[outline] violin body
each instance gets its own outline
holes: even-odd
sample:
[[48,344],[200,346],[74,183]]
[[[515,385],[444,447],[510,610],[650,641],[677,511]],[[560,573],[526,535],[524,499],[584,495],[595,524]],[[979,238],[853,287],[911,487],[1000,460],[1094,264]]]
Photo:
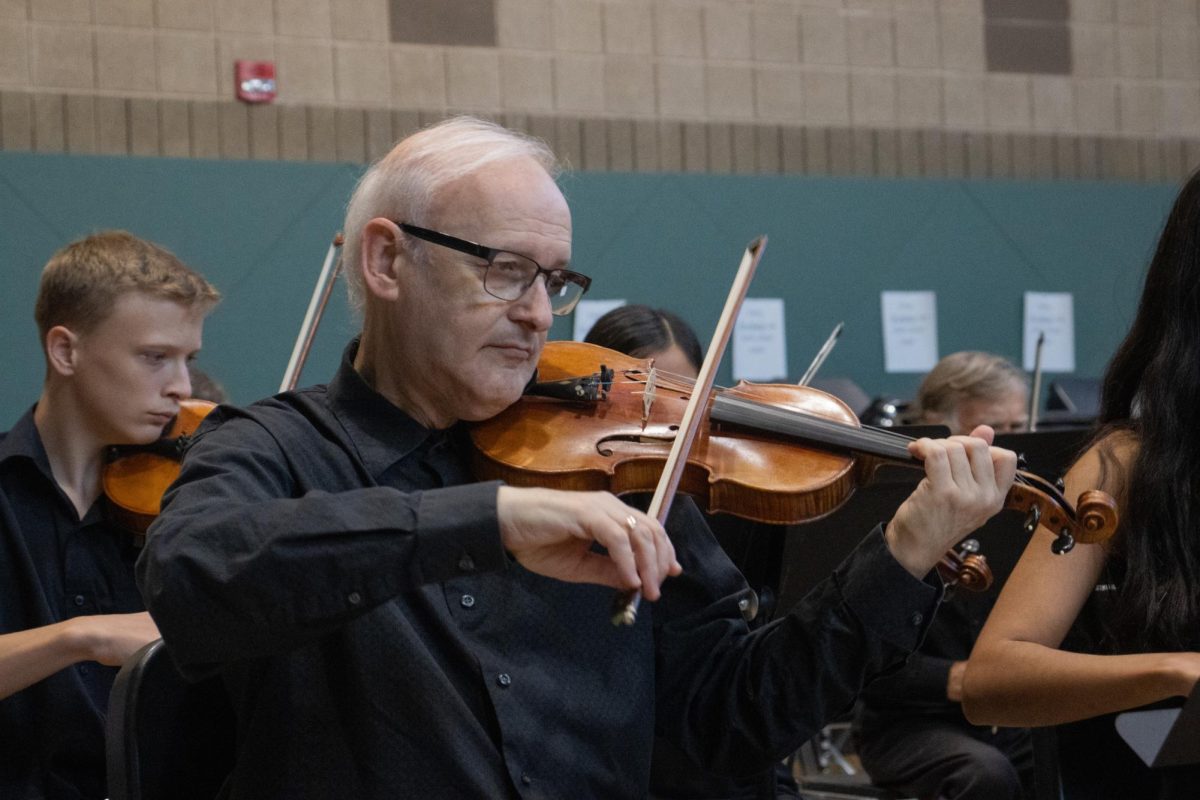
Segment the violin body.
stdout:
[[216,404],[204,400],[188,399],[181,402],[179,413],[165,429],[161,440],[147,445],[115,446],[110,448],[102,473],[102,487],[108,502],[108,512],[115,522],[135,534],[144,534],[160,511],[162,496],[180,473],[182,455],[190,436]]
[[[472,428],[471,435],[475,448],[475,474],[482,479],[501,479],[513,485],[575,490],[607,490],[619,495],[655,491],[690,394],[690,383],[658,375],[654,389],[655,399],[643,421],[645,393],[652,363],[582,342],[547,342],[538,370],[540,381],[594,374],[602,364],[617,373],[604,401],[573,403],[528,395],[499,415]],[[845,503],[868,465],[850,455],[809,448],[764,433],[714,423],[702,427],[691,449],[678,487],[711,513],[723,512],[764,523],[793,524],[822,517]],[[839,399],[805,386],[741,382],[726,392],[790,410],[819,415],[849,425],[858,425],[855,414]]]

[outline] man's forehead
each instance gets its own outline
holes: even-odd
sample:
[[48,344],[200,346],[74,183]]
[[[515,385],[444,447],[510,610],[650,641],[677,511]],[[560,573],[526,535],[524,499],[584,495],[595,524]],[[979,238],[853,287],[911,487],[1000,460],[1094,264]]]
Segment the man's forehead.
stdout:
[[[523,159],[492,164],[447,184],[431,198],[429,224],[448,226],[447,233],[467,237],[501,234],[549,236],[569,243],[571,228],[570,212],[566,200],[554,180],[535,160]],[[498,246],[495,242],[482,241],[485,245]]]
[[431,206],[468,203],[484,205],[521,199],[534,192],[551,193],[561,199],[562,195],[554,180],[542,166],[531,158],[515,158],[488,163],[471,172],[446,182],[433,194]]

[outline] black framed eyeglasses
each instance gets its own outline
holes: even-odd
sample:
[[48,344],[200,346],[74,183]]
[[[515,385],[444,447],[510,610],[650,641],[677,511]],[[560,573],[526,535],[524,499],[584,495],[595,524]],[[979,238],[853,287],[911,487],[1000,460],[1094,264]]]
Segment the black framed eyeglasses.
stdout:
[[533,285],[539,275],[545,275],[545,284],[551,307],[552,314],[560,316],[571,312],[590,285],[591,279],[583,274],[564,269],[546,269],[529,257],[508,251],[488,247],[432,230],[397,221],[401,230],[414,237],[459,252],[479,258],[487,262],[483,285],[486,292],[499,299],[515,302]]

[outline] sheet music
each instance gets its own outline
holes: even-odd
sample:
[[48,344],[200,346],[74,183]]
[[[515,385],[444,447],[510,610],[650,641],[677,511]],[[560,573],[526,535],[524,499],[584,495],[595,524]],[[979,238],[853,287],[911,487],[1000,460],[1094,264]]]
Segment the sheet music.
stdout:
[[784,315],[784,301],[780,298],[745,298],[732,334],[732,371],[734,380],[741,379],[767,381],[786,379],[787,367]]
[[598,319],[609,311],[627,304],[625,299],[580,299],[573,313],[573,340],[578,341],[583,341],[590,329]]
[[938,357],[936,295],[931,291],[883,291],[881,295],[885,364],[885,370],[890,373],[913,372],[926,372],[936,364]]
[[1031,372],[1034,368],[1038,337],[1044,333],[1045,340],[1042,350],[1042,371],[1047,372],[1075,372],[1075,353],[1073,311],[1073,294],[1067,293],[1024,292],[1024,336],[1023,359],[1024,369]]
[[1159,708],[1129,711],[1118,715],[1114,723],[1118,733],[1142,760],[1151,767],[1187,765],[1200,763],[1200,688],[1196,688],[1181,708]]

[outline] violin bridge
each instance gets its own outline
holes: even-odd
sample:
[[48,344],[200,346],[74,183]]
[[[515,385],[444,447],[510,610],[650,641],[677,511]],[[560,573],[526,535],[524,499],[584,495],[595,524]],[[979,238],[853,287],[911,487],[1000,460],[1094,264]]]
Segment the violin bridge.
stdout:
[[651,410],[655,399],[656,391],[656,371],[653,366],[654,361],[651,359],[642,399],[642,418],[641,422],[643,430],[647,426]]

